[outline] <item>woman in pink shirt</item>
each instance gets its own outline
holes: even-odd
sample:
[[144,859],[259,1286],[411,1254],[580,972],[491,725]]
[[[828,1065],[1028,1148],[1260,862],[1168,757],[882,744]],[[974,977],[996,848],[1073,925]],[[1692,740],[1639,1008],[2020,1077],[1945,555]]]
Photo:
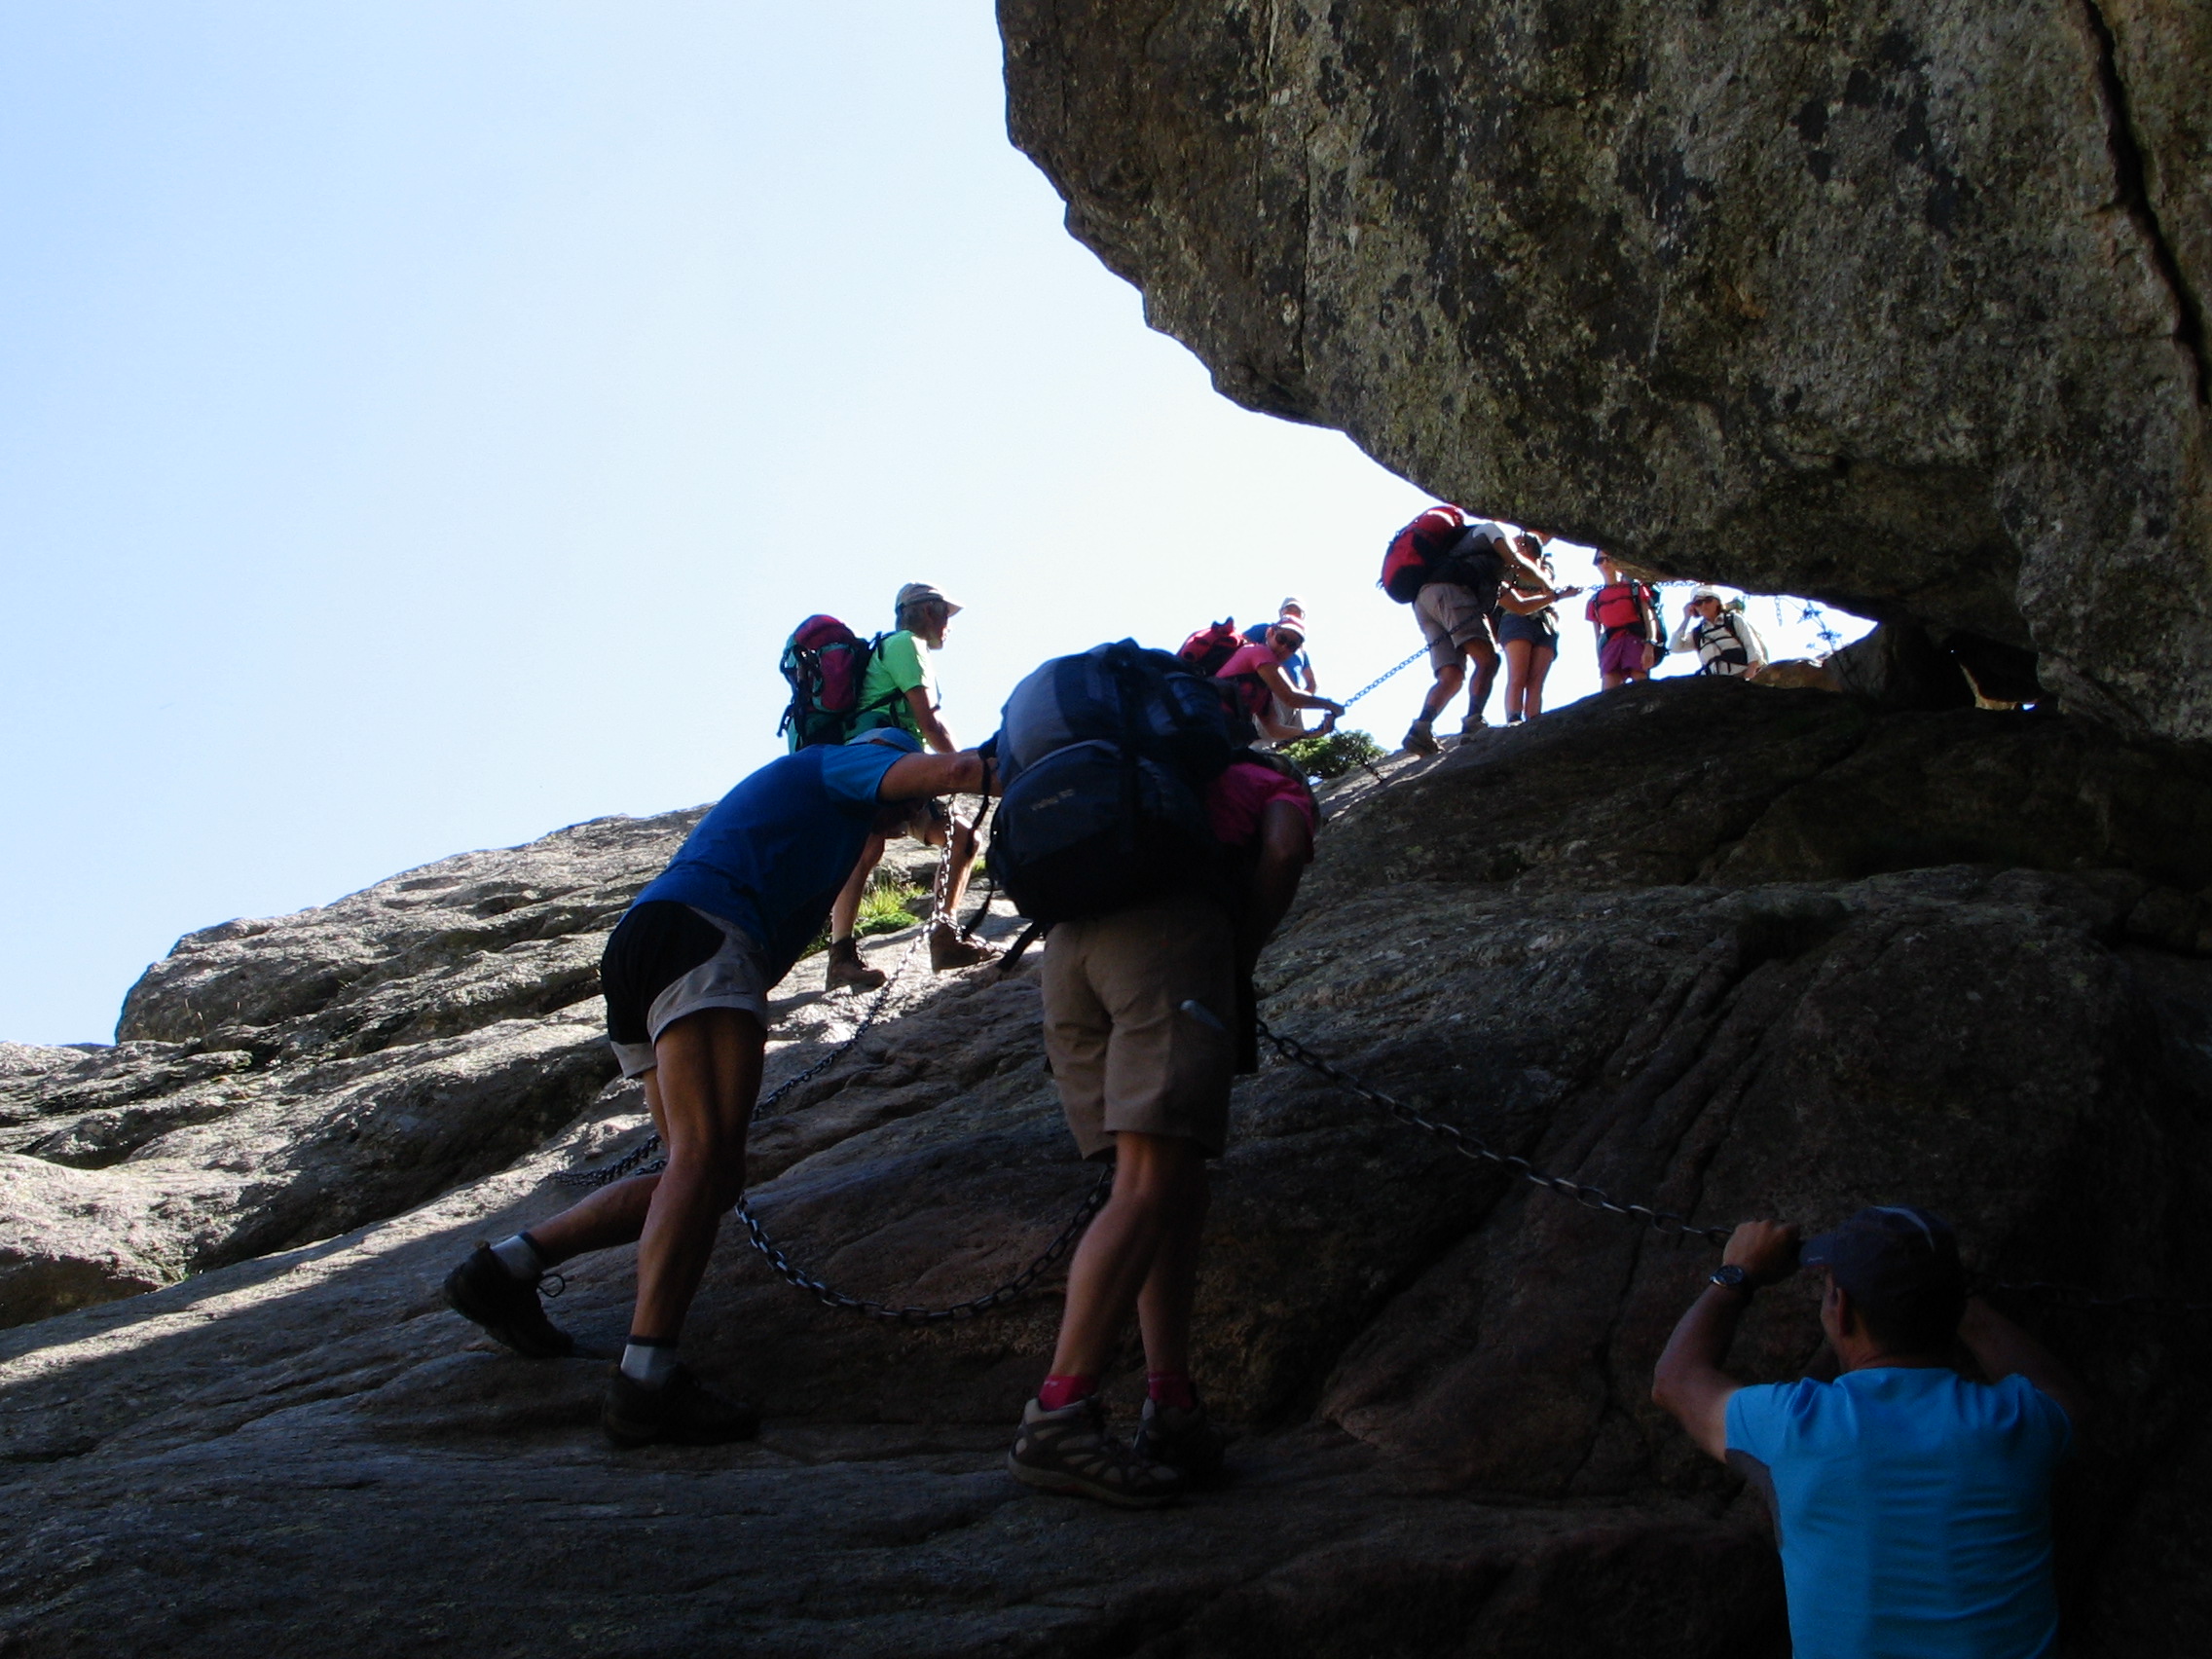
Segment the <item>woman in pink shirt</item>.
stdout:
[[[1237,682],[1242,705],[1263,737],[1275,743],[1329,732],[1344,706],[1324,698],[1295,689],[1286,677],[1281,665],[1304,645],[1304,634],[1293,618],[1286,617],[1270,628],[1264,643],[1241,646],[1216,673],[1216,678]],[[1315,708],[1325,711],[1326,719],[1314,734],[1277,720],[1274,711],[1278,705],[1287,709]]]

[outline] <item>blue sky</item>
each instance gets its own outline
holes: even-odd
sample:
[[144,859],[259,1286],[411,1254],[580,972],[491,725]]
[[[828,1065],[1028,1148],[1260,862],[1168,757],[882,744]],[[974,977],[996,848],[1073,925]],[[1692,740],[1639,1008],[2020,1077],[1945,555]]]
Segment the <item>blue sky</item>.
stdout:
[[[996,38],[985,0],[807,5],[0,3],[0,607],[8,624],[0,762],[13,786],[0,838],[0,1039],[103,1040],[129,981],[185,930],[325,902],[412,865],[612,812],[648,813],[711,798],[776,750],[777,649],[799,617],[826,609],[872,632],[903,580],[935,580],[969,606],[939,666],[954,732],[979,739],[1012,682],[1039,658],[1125,634],[1168,645],[1215,615],[1256,619],[1291,590],[1309,601],[1324,689],[1350,690],[1413,648],[1412,620],[1372,587],[1382,540],[1425,499],[1336,435],[1249,416],[1215,396],[1195,358],[1143,327],[1138,296],[1064,235],[1051,187],[1005,140]],[[1360,706],[1355,722],[1394,740],[1419,695],[1417,670]],[[1592,688],[1587,644],[1573,642],[1554,681],[1561,698]]]

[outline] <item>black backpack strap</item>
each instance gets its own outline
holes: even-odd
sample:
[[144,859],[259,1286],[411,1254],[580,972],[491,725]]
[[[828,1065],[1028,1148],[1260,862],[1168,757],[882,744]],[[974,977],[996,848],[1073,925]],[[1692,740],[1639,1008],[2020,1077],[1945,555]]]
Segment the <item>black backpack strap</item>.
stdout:
[[1032,922],[1001,960],[997,970],[998,977],[1003,978],[1011,975],[1030,946],[1048,933],[1051,924],[1045,922]]

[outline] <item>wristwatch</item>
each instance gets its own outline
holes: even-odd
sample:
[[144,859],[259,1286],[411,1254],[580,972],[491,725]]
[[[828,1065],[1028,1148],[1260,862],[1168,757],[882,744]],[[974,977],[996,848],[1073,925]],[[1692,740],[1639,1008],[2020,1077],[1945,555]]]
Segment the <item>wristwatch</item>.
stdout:
[[1714,1285],[1742,1290],[1748,1298],[1755,1291],[1756,1286],[1750,1278],[1744,1267],[1736,1264],[1727,1264],[1714,1271],[1710,1276],[1709,1282]]

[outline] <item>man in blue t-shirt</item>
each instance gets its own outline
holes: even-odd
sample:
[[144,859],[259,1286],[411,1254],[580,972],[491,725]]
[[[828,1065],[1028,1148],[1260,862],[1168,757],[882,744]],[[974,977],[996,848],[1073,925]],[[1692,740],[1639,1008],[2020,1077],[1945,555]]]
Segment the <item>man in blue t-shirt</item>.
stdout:
[[[2051,1567],[2050,1485],[2081,1415],[2076,1385],[2042,1345],[1966,1291],[1955,1236],[1941,1218],[1916,1208],[1870,1207],[1803,1246],[1802,1261],[1825,1275],[1820,1321],[1841,1370],[1835,1381],[1743,1386],[1719,1369],[1740,1315],[1758,1286],[1789,1276],[1800,1261],[1796,1228],[1759,1221],[1737,1227],[1712,1282],[1677,1325],[1657,1367],[1652,1395],[1707,1453],[1740,1471],[1765,1493],[1778,1529],[1794,1659],[2038,1659],[2056,1650],[2057,1614]],[[1962,1342],[1988,1382],[1968,1381],[1951,1364]]]
[[550,1220],[477,1250],[451,1272],[444,1287],[451,1307],[531,1358],[571,1354],[574,1342],[545,1317],[536,1285],[552,1267],[578,1254],[638,1242],[638,1289],[629,1341],[609,1382],[602,1425],[618,1444],[714,1444],[756,1433],[757,1414],[703,1385],[678,1360],[678,1339],[724,1214],[744,1193],[746,1134],[760,1083],[768,1019],[767,995],[824,926],[832,903],[870,838],[902,830],[940,846],[946,833],[935,797],[985,790],[988,764],[977,752],[925,755],[909,732],[891,726],[839,745],[817,745],[770,762],[737,785],[697,826],[666,869],[640,892],[609,938],[601,965],[610,1042],[625,1077],[639,1077],[667,1156],[666,1170],[608,1185]]

